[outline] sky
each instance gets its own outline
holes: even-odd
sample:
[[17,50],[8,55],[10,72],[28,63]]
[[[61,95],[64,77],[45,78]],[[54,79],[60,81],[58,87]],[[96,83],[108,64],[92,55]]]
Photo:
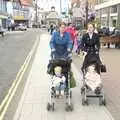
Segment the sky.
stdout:
[[[38,2],[38,6],[39,4],[40,8],[42,8],[47,11],[50,11],[52,6],[55,6],[56,11],[59,13],[60,13],[60,0],[37,0]],[[68,11],[68,1],[70,0],[61,0],[62,4],[62,12]],[[9,1],[7,5],[8,11],[10,14],[13,14],[12,3],[10,2]]]
[[[50,10],[51,8],[51,6],[55,6],[57,12],[60,13],[60,0],[38,0],[38,4],[41,5],[39,6],[45,10]],[[62,10],[63,12],[69,9],[67,9],[68,7],[68,1],[70,0],[61,0],[62,4]]]

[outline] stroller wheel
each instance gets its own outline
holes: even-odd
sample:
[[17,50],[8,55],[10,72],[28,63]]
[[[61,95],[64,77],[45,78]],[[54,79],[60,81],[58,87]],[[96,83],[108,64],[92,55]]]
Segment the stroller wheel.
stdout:
[[106,106],[106,100],[103,98],[99,98],[99,105],[103,105]]
[[70,91],[70,98],[72,98],[72,91]]
[[85,89],[83,86],[81,89],[81,95],[84,93]]
[[47,110],[50,111],[51,107],[50,103],[48,103],[47,106]]
[[88,103],[88,99],[84,100],[86,99],[82,98],[82,105],[90,105]]
[[71,111],[72,113],[73,109],[73,105],[72,102],[69,106],[67,103],[66,108],[66,110],[67,112]]
[[103,105],[106,106],[106,101],[105,98],[102,102]]
[[54,106],[55,106],[54,102],[51,107],[52,109],[53,112],[55,110]]

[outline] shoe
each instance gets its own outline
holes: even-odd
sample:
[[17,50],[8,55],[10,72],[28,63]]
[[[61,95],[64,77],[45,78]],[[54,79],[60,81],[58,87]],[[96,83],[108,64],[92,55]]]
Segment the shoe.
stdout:
[[56,97],[59,97],[59,91],[56,91]]
[[100,94],[101,92],[101,88],[99,87],[98,86],[95,90],[95,94]]
[[61,96],[64,96],[64,91],[62,90],[61,92]]

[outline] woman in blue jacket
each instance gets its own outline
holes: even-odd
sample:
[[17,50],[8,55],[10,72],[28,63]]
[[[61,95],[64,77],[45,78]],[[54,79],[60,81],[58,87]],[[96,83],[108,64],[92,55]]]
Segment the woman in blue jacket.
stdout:
[[53,58],[53,54],[54,56],[54,58],[64,58],[68,57],[68,53],[71,52],[72,46],[72,41],[69,33],[67,32],[65,32],[65,28],[66,26],[64,22],[61,22],[59,25],[59,30],[53,33],[50,43],[50,47],[51,47],[52,54],[51,54]]

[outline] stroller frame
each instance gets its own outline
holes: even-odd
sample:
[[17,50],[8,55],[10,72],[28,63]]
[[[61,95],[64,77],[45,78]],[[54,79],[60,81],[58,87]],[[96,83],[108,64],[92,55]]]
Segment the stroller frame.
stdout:
[[95,61],[95,58],[92,62],[91,60],[89,64],[87,64],[87,65],[83,70],[83,82],[82,80],[83,83],[81,89],[82,101],[82,105],[88,105],[89,103],[88,102],[88,98],[91,98],[89,97],[94,98],[99,98],[99,105],[104,105],[105,106],[106,105],[106,101],[104,92],[103,85],[99,88],[96,88],[95,92],[94,92],[89,88],[90,87],[86,85],[85,79],[85,75],[87,71],[86,72],[86,68],[93,64],[95,65],[97,69],[96,68],[97,73],[101,75],[101,67],[99,63],[100,62]]
[[[56,98],[57,99],[58,99],[56,95],[55,90],[53,87],[51,87],[53,83],[53,78],[52,80],[54,73],[55,75],[54,71],[54,68],[57,66],[61,66],[62,68],[62,73],[65,75],[66,79],[67,84],[66,82],[66,88],[64,92],[65,94],[64,93],[64,98],[66,101],[66,111],[73,111],[73,105],[71,101],[72,96],[72,92],[70,88],[70,79],[71,65],[72,60],[68,59],[67,60],[63,59],[57,59],[59,60],[54,59],[52,60],[51,61],[50,59],[49,64],[51,64],[51,67],[53,67],[49,69],[52,69],[51,72],[52,73],[49,73],[51,77],[51,81],[50,92],[50,102],[47,103],[47,110],[50,111],[50,110],[54,111],[55,109]],[[48,65],[48,70],[49,68],[49,67]]]

